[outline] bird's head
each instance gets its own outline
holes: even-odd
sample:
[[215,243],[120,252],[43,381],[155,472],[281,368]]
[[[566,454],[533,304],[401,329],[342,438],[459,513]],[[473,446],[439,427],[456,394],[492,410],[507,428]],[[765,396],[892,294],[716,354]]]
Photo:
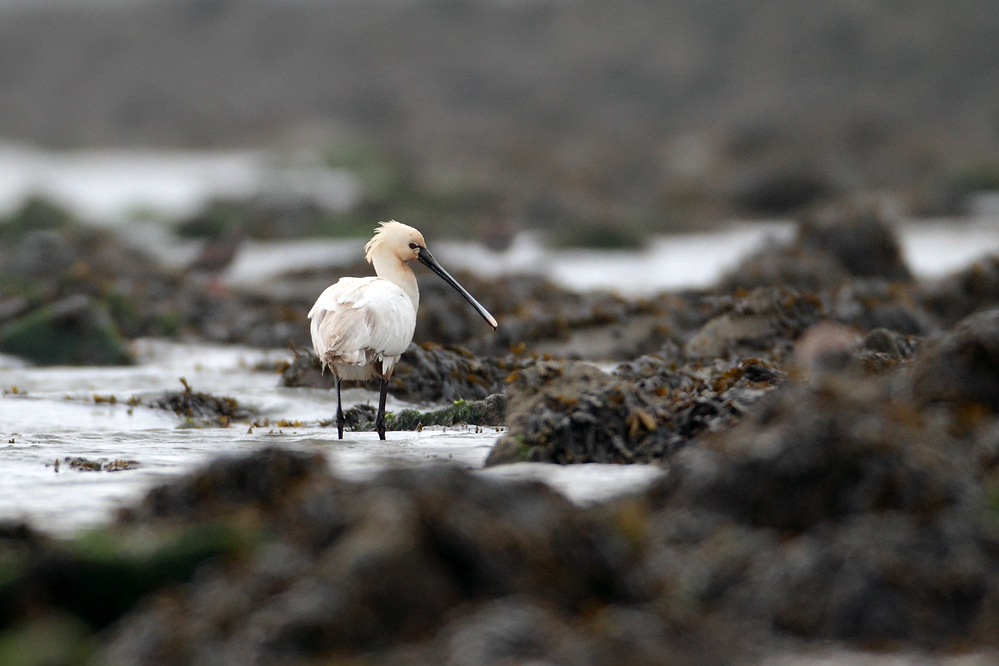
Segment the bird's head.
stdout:
[[383,274],[378,264],[384,264],[388,257],[393,257],[402,262],[417,260],[439,276],[467,300],[495,331],[498,325],[494,317],[440,265],[427,248],[422,234],[414,228],[396,221],[382,222],[371,239],[365,246],[365,256],[367,261],[374,265],[377,273]]
[[369,263],[373,263],[375,254],[385,253],[390,254],[402,261],[406,262],[419,259],[421,249],[425,250],[426,244],[422,235],[417,229],[393,220],[381,223],[372,237],[365,246],[365,258]]

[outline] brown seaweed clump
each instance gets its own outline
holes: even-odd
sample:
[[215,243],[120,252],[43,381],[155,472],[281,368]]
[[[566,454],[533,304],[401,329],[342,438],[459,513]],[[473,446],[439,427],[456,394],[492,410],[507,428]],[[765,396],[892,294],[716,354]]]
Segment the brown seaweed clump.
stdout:
[[691,363],[678,367],[660,357],[649,356],[621,367],[612,376],[584,363],[560,361],[541,362],[517,372],[510,387],[507,414],[509,434],[498,441],[485,464],[491,465],[528,460],[565,464],[587,462],[624,463],[663,461],[705,429],[719,430],[734,424],[753,402],[785,380],[787,375],[771,362],[755,358],[727,362],[719,360],[711,364]]
[[245,421],[253,418],[253,412],[243,407],[233,398],[214,396],[193,390],[184,378],[179,379],[184,387],[184,391],[167,393],[161,397],[149,403],[150,407],[172,411],[184,418],[187,423],[195,427],[212,426],[228,427],[232,421]]

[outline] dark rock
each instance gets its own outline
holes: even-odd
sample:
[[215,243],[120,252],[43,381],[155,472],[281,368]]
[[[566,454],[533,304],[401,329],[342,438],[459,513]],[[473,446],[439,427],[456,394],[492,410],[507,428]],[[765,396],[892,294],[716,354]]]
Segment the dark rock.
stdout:
[[905,263],[894,229],[878,210],[863,207],[843,208],[830,207],[806,215],[799,224],[795,239],[789,245],[771,244],[745,260],[722,279],[722,289],[727,291],[777,285],[814,292],[839,286],[851,278],[880,278],[890,282],[909,282],[913,278]]
[[798,170],[782,169],[774,172],[758,175],[737,187],[732,199],[736,208],[752,214],[770,216],[788,214],[833,194],[835,188],[822,176],[808,169]]
[[[532,361],[528,358],[479,358],[462,348],[426,343],[422,345],[411,344],[398,363],[389,384],[389,392],[401,399],[427,403],[463,400],[476,401],[505,390],[507,377],[519,367]],[[282,372],[281,385],[291,387],[335,388],[335,378],[331,372],[324,372],[316,355],[309,350],[296,350],[296,357],[293,363]],[[344,382],[343,386],[364,386],[360,383]]]
[[927,425],[913,408],[889,402],[882,384],[849,375],[831,377],[816,387],[791,385],[769,395],[743,421],[726,433],[711,436],[698,447],[687,449],[676,458],[669,480],[672,504],[705,506],[747,524],[784,530],[804,530],[821,522],[873,511],[903,511],[928,516],[968,501],[973,490],[971,482],[974,472],[966,451],[939,426]]
[[0,351],[26,358],[40,365],[106,365],[127,364],[132,361],[132,354],[126,343],[121,337],[104,306],[82,294],[76,294],[50,304],[39,307],[0,327]]
[[992,254],[976,261],[966,268],[939,280],[929,281],[919,286],[917,296],[924,307],[936,316],[946,328],[952,326],[962,319],[979,310],[996,307],[999,303],[999,256]]
[[822,294],[824,305],[827,313],[838,321],[865,331],[882,328],[908,335],[925,336],[939,330],[935,318],[922,307],[910,284],[877,279],[854,279]]
[[442,662],[454,666],[499,666],[512,663],[542,663],[563,666],[585,666],[599,664],[595,643],[550,610],[525,600],[505,598],[485,604],[470,616],[457,620],[443,629],[441,639],[444,645]]
[[247,456],[219,458],[186,477],[152,489],[139,505],[122,513],[120,519],[127,524],[136,524],[146,521],[166,519],[203,519],[225,515],[243,505],[250,505],[260,510],[273,511],[294,499],[298,491],[309,483],[329,482],[330,476],[325,460],[322,456],[271,448],[266,448]]
[[999,411],[999,309],[992,309],[972,315],[958,324],[953,330],[943,335],[920,356],[915,367],[914,394],[921,403],[946,402],[959,406],[963,405],[978,404],[994,412]]
[[[595,526],[584,513],[541,484],[489,482],[452,467],[438,466],[389,472],[362,486],[332,479],[313,456],[270,450],[250,456],[218,461],[199,473],[152,491],[130,521],[215,520],[219,517],[256,512],[267,524],[273,540],[242,559],[223,566],[206,563],[189,585],[156,596],[135,609],[109,636],[105,663],[150,663],[170,654],[181,660],[200,654],[225,663],[271,663],[361,652],[441,634],[438,644],[457,658],[470,655],[504,657],[524,653],[571,657],[586,654],[585,645],[546,607],[571,616],[593,607],[629,597],[619,573],[632,563],[635,551],[612,545],[621,539],[613,527]],[[481,605],[484,610],[448,626],[449,613]],[[505,636],[529,638],[530,645],[507,643]],[[489,603],[515,595],[525,601]]]
[[825,314],[821,301],[812,295],[781,287],[769,287],[718,299],[716,307],[717,314],[686,342],[683,350],[688,357],[709,359],[733,355],[752,356],[767,351],[783,356],[789,352],[795,339]]
[[733,424],[750,405],[787,377],[781,370],[766,361],[754,358],[705,366],[695,362],[679,368],[653,355],[621,367],[614,375],[606,375],[593,366],[571,362],[541,362],[514,373],[508,394],[507,422],[510,432],[498,441],[487,460],[486,466],[528,460],[565,464],[586,462],[623,463],[663,461],[705,428],[722,429]]
[[847,376],[829,376],[817,388],[791,385],[769,395],[742,423],[724,433],[703,438],[700,447],[689,447],[674,458],[671,472],[649,496],[662,507],[653,521],[650,568],[658,574],[674,614],[689,619],[691,613],[722,613],[729,617],[760,618],[778,629],[805,636],[874,641],[904,640],[935,647],[974,631],[996,573],[991,537],[979,521],[980,501],[975,451],[952,438],[939,421],[923,419],[914,409],[895,402],[884,383]]
[[881,211],[870,207],[854,207],[846,209],[826,208],[806,217],[800,226],[796,242],[803,247],[828,253],[835,257],[850,275],[863,278],[879,277],[889,281],[909,281],[913,278],[906,264],[894,229]]

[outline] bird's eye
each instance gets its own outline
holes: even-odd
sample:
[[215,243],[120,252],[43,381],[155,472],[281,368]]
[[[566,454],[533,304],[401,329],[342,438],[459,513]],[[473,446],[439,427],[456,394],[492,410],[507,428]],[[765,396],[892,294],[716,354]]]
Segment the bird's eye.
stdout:
[[414,242],[409,244],[409,248],[415,250],[417,250],[419,247],[420,246],[416,243]]

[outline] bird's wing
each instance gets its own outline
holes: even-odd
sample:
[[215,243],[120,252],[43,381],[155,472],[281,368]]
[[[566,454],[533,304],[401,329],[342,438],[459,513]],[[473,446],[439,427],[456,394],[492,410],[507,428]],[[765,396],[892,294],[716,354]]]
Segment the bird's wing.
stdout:
[[381,278],[343,278],[322,293],[310,312],[312,338],[316,353],[325,363],[334,360],[343,363],[359,365],[365,363],[370,354],[380,359],[391,357],[393,361],[407,349],[415,332],[416,315],[412,302],[401,288],[389,281]]

